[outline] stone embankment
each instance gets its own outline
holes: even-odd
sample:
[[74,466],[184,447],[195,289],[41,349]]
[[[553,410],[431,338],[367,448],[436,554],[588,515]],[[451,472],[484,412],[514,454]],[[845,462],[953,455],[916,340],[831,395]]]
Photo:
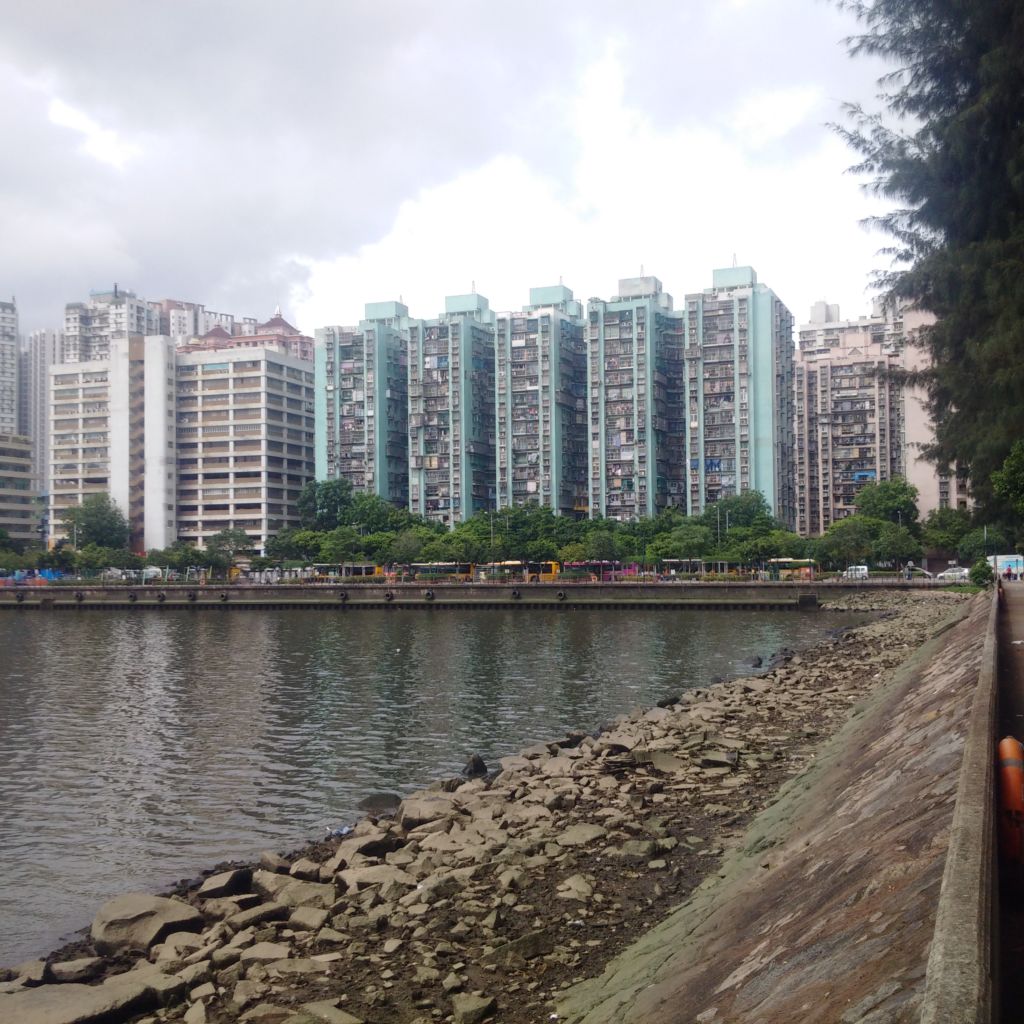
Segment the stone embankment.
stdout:
[[[739,849],[749,822],[771,805],[785,782],[805,777],[823,741],[917,649],[969,608],[953,593],[855,593],[836,601],[843,609],[886,611],[886,616],[755,675],[689,692],[619,718],[594,735],[574,734],[503,759],[498,771],[450,780],[403,800],[390,816],[367,817],[350,832],[287,857],[267,852],[258,865],[229,865],[167,897],[120,896],[100,909],[87,940],[42,960],[14,967],[0,976],[0,1021],[22,1024],[88,1024],[101,1021],[286,1024],[395,1024],[498,1021],[514,1024],[560,1019],[624,1019],[636,986],[653,986],[670,950],[629,959],[634,946],[683,904],[699,901]],[[593,991],[569,989],[606,971]],[[885,805],[884,787],[876,793],[879,812]],[[732,1020],[728,1013],[692,1019]],[[685,945],[685,932],[668,939]]]

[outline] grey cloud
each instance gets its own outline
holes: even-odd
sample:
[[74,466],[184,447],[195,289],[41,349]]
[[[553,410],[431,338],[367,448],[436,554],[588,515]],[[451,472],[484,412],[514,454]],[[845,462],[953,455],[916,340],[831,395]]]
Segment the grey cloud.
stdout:
[[[327,0],[189,0],[141,5],[135,0],[77,3],[47,0],[8,7],[0,46],[0,130],[12,141],[0,173],[0,210],[21,230],[0,249],[0,292],[17,291],[25,329],[59,323],[64,302],[116,281],[150,297],[188,297],[237,314],[261,315],[304,279],[297,257],[321,259],[350,253],[386,234],[401,201],[499,153],[520,154],[557,180],[565,178],[572,162],[569,102],[580,67],[600,54],[608,37],[621,39],[630,98],[663,123],[691,120],[727,107],[746,90],[812,79],[841,58],[801,41],[820,33],[824,8],[790,0],[738,12],[732,33],[713,23],[718,5],[661,0],[634,6],[599,0],[496,2],[401,0],[369,4]],[[46,122],[46,96],[11,71],[52,84],[52,93],[143,150],[120,172],[77,152],[80,136]],[[478,210],[478,231],[486,231],[487,210]],[[799,25],[801,9],[815,25]]]

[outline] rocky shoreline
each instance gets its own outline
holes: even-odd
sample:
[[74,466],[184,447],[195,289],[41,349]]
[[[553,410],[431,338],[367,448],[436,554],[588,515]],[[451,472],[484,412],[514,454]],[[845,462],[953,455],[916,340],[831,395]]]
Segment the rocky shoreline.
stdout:
[[963,595],[946,592],[857,592],[825,605],[834,610],[884,612],[884,616],[776,664],[761,674],[688,691],[658,707],[621,716],[596,736],[576,733],[503,759],[495,772],[447,780],[407,798],[390,813],[369,815],[350,832],[283,857],[268,851],[257,865],[227,865],[166,898],[137,894],[115,898],[99,910],[88,940],[0,973],[0,1020],[31,1024],[88,1024],[93,1021],[289,1024],[471,1024],[487,1020],[519,1024],[552,1019],[558,997],[578,980],[600,974],[606,963],[714,874],[725,849],[742,837],[747,821],[772,801],[780,786],[813,760],[817,746],[846,720],[852,706],[947,621]]

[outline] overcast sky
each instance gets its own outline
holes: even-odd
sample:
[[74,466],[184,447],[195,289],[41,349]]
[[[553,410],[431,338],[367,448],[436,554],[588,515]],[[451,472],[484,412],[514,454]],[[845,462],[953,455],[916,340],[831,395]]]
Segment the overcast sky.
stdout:
[[872,101],[881,66],[848,58],[842,41],[857,26],[831,4],[814,0],[560,0],[376,0],[162,0],[36,1],[6,5],[0,44],[0,296],[16,295],[23,331],[61,324],[64,304],[117,283],[148,298],[185,298],[234,315],[268,316],[276,304],[302,329],[359,321],[365,302],[402,298],[416,316],[437,316],[447,295],[479,290],[498,311],[522,307],[530,287],[564,282],[580,298],[613,296],[620,277],[655,274],[676,299],[710,285],[713,267],[750,263],[802,322],[819,297],[840,303],[845,317],[870,310],[870,272],[884,267],[883,236],[865,231],[858,221],[880,208],[845,171],[855,157],[827,127],[846,100]]

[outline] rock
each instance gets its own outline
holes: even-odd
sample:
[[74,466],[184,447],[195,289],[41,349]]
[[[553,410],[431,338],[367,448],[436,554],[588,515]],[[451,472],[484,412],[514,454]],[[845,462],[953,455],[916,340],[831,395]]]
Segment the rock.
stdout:
[[27,987],[41,985],[54,979],[48,963],[44,960],[33,960],[21,963],[13,968],[15,980],[20,981],[22,985]]
[[283,920],[289,917],[292,908],[278,902],[267,902],[237,913],[227,918],[225,922],[229,928],[236,932],[260,923],[276,920]]
[[49,965],[55,982],[62,983],[88,982],[100,974],[106,961],[98,957],[90,957]]
[[178,931],[200,931],[203,926],[203,917],[196,909],[179,901],[136,893],[118,896],[103,905],[92,924],[91,936],[98,952],[107,954],[129,949],[146,952],[166,935]]
[[288,918],[288,925],[296,930],[309,931],[315,931],[323,927],[329,917],[329,911],[325,909],[306,906],[300,906],[295,909]]
[[287,873],[290,867],[290,863],[287,859],[272,851],[263,851],[260,855],[260,866],[268,871],[278,873]]
[[541,929],[522,936],[493,950],[482,958],[483,963],[494,963],[499,964],[533,959],[539,956],[550,954],[554,948],[554,933],[549,929]]
[[598,839],[602,838],[607,834],[607,830],[602,826],[590,824],[579,824],[568,827],[555,837],[556,844],[561,847],[576,847],[588,845]]
[[[360,1019],[337,1007],[337,1000],[324,1000],[315,1002],[304,1003],[301,1007],[301,1013],[313,1024],[364,1024]],[[297,1020],[294,1024],[300,1024]],[[301,1024],[306,1024],[302,1020]]]
[[330,908],[337,899],[337,894],[333,884],[305,881],[276,875],[271,877],[285,879],[285,884],[279,887],[272,897],[274,902],[291,907],[305,906],[319,908]]
[[286,958],[266,964],[267,973],[273,977],[278,977],[292,975],[306,975],[327,973],[330,969],[330,962],[309,958]]
[[292,1013],[286,1008],[270,1004],[264,1003],[256,1006],[242,1014],[239,1020],[245,1022],[252,1022],[252,1024],[286,1024]]
[[619,847],[608,852],[627,861],[645,861],[651,858],[658,850],[658,845],[655,841],[641,840],[628,840]]
[[319,878],[320,868],[320,864],[308,858],[301,858],[292,864],[289,870],[289,874],[295,878],[310,881],[317,881]]
[[241,894],[247,892],[251,883],[252,871],[248,867],[226,871],[209,877],[202,884],[196,894],[199,898],[210,899]]
[[701,756],[700,765],[705,768],[714,768],[723,767],[730,768],[735,766],[738,761],[738,752],[735,750],[726,750],[722,751],[707,751]]
[[193,1003],[186,1012],[183,1018],[184,1024],[207,1024],[208,1019],[205,1004],[201,1000]]
[[582,874],[576,874],[566,879],[558,885],[558,892],[559,898],[586,901],[593,895],[593,887]]
[[388,864],[383,864],[343,870],[337,876],[342,883],[352,892],[371,885],[381,885],[391,882],[395,882],[407,888],[411,888],[417,886],[417,881],[415,877],[399,868]]
[[44,985],[3,997],[0,1009],[3,1020],[18,1024],[90,1024],[95,1021],[120,1020],[131,1014],[141,1013],[178,1000],[185,995],[186,987],[174,988],[175,979],[170,979],[151,968],[147,971],[134,970],[109,978],[102,985],[90,986],[76,983]]
[[454,996],[452,1000],[454,1024],[479,1024],[496,1011],[497,1003],[494,997],[469,993],[462,993]]
[[268,942],[258,942],[253,945],[241,951],[240,958],[242,962],[255,961],[269,963],[290,957],[290,948],[287,944]]
[[399,823],[407,830],[411,830],[421,826],[447,817],[453,813],[455,807],[454,802],[450,796],[439,794],[426,795],[409,797],[402,801],[397,815]]
[[478,778],[488,774],[488,769],[483,759],[478,753],[473,753],[462,770],[462,774],[468,778]]
[[457,991],[463,987],[463,979],[454,971],[443,979],[442,986],[445,992],[452,992]]

